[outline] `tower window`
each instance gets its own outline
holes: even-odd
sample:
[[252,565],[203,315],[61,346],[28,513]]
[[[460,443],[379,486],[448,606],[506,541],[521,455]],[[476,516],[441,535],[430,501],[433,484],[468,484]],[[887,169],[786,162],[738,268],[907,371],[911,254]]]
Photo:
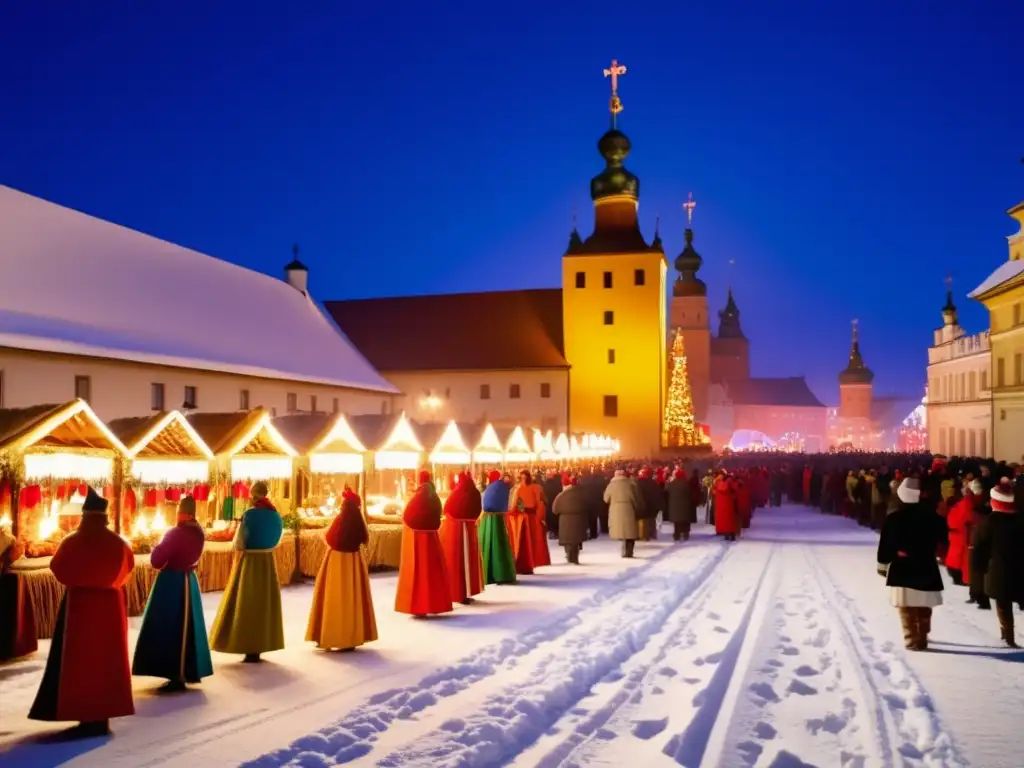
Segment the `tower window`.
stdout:
[[74,381],[75,393],[75,397],[83,400],[87,402],[91,399],[91,378],[88,376],[75,376]]
[[605,417],[618,417],[618,402],[617,395],[605,395],[603,409]]
[[509,395],[511,399],[520,399],[520,384],[510,384]]
[[610,310],[606,310],[604,313],[604,325],[614,325],[614,312]]
[[297,393],[286,393],[286,408],[287,412],[292,413],[296,412],[298,410],[297,399]]
[[250,393],[248,389],[240,389],[239,404],[239,410],[246,411],[250,410]]
[[612,272],[607,271],[603,273],[603,286],[605,289],[609,289],[613,287],[613,283]]
[[194,386],[184,386],[184,401],[183,405],[185,408],[194,409],[197,407],[197,388]]
[[545,382],[540,384],[540,397],[545,399],[551,397],[551,387],[550,383]]
[[163,383],[151,383],[151,409],[154,411],[163,411],[165,408],[165,387]]
[[634,269],[634,286],[645,286],[645,269]]
[[610,364],[614,364],[616,361],[616,353],[615,349],[607,349],[607,362]]
[[490,399],[491,395],[490,386],[489,384],[480,384],[480,399],[485,400]]
[[575,275],[575,284],[576,288],[586,288],[586,279],[585,272],[577,272]]

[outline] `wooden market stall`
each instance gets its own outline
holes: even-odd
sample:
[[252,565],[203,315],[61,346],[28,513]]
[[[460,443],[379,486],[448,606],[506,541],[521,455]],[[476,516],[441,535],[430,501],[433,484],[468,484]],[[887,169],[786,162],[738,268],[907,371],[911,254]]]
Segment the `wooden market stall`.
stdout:
[[472,462],[472,452],[467,446],[462,431],[453,419],[446,424],[416,425],[416,430],[427,448],[430,471],[434,477],[438,492],[443,502],[453,488],[453,481],[455,476],[470,469]]
[[493,424],[487,423],[483,427],[478,438],[473,441],[472,457],[474,468],[479,472],[504,466],[504,446]]
[[528,440],[522,427],[517,425],[507,437],[504,447],[504,463],[508,466],[520,468],[527,468],[535,462],[536,456]]
[[119,505],[115,490],[120,484],[127,449],[82,399],[60,405],[42,405],[29,408],[0,410],[0,487],[7,490],[0,495],[5,500],[0,516],[10,518],[13,537],[24,547],[25,555],[11,564],[11,572],[24,579],[35,612],[38,637],[52,637],[63,588],[49,569],[49,563],[61,539],[76,528],[81,518],[81,507],[89,485],[111,502],[110,517],[116,517]]

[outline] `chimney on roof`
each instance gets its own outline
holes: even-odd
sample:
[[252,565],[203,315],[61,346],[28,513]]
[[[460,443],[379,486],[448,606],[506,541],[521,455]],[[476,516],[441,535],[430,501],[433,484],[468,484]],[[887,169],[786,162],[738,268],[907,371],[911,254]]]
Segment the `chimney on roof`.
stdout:
[[292,248],[293,259],[285,266],[285,280],[289,285],[303,294],[308,295],[307,287],[308,285],[308,269],[299,259],[299,247],[296,243]]

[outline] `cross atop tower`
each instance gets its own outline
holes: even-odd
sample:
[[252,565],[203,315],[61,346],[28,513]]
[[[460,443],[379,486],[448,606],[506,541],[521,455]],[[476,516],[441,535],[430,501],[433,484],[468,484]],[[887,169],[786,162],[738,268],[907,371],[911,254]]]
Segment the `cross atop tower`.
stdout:
[[852,339],[855,344],[858,340],[858,335],[859,321],[856,317],[852,321]]
[[696,202],[694,201],[692,192],[689,192],[687,201],[682,206],[687,214],[687,224],[688,228],[692,226],[692,221],[693,211],[696,206]]
[[609,104],[609,108],[612,118],[612,127],[616,128],[617,116],[623,109],[622,102],[618,95],[618,77],[626,74],[627,69],[624,65],[620,65],[616,59],[613,59],[610,67],[603,70],[604,76],[611,78],[611,95]]
[[953,279],[950,273],[947,273],[944,283],[945,282],[948,291],[952,291]]

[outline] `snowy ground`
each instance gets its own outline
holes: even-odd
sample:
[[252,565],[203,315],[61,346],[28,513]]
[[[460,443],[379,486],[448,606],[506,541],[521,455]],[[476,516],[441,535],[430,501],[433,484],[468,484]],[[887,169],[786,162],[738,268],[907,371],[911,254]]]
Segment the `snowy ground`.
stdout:
[[[381,640],[353,654],[325,654],[302,642],[311,587],[285,589],[287,649],[254,666],[215,653],[216,675],[194,691],[169,698],[156,695],[154,679],[135,679],[137,717],[115,721],[115,737],[70,745],[46,740],[53,727],[24,719],[42,672],[45,649],[32,659],[0,668],[0,751],[0,762],[20,765],[173,766],[238,765],[269,766],[541,766],[692,766],[977,766],[997,768],[1021,765],[1019,726],[1024,696],[1024,653],[999,650],[995,617],[964,604],[965,590],[951,587],[934,620],[933,653],[913,654],[903,651],[898,620],[874,567],[875,535],[843,520],[793,508],[760,511],[748,536],[731,546],[702,531],[688,544],[639,544],[637,560],[623,562],[609,540],[586,544],[580,567],[557,564],[513,587],[489,588],[478,602],[446,618],[418,621],[392,612],[395,575],[372,578]],[[209,622],[220,595],[203,596]]]

